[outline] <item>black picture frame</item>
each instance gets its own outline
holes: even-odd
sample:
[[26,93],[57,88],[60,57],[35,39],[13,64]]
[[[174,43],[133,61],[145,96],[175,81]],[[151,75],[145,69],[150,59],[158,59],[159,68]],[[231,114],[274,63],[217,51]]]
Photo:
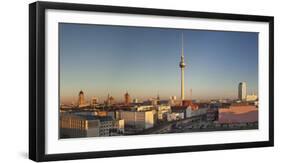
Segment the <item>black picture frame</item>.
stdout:
[[[29,5],[29,159],[36,161],[52,161],[59,160],[82,159],[90,158],[113,157],[121,156],[144,155],[151,154],[172,153],[198,151],[218,150],[243,148],[264,147],[274,146],[274,64],[274,17],[268,16],[228,14],[204,12],[184,11],[160,9],[144,8],[124,7],[81,4],[47,2],[35,2]],[[48,9],[57,9],[73,11],[88,11],[118,13],[130,14],[153,15],[200,18],[215,19],[238,20],[244,21],[269,22],[269,95],[269,141],[237,143],[206,145],[185,146],[175,147],[167,147],[144,149],[123,150],[109,151],[75,153],[57,154],[45,154],[45,83],[45,37],[45,11]]]

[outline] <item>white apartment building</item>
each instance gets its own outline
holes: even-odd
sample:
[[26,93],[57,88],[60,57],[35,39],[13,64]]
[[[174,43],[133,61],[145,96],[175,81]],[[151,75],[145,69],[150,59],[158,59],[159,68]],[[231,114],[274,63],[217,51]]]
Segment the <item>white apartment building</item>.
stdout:
[[150,128],[154,126],[154,115],[152,110],[148,111],[121,111],[119,112],[120,116],[120,119],[123,119],[126,127],[127,126],[142,129],[146,129]]

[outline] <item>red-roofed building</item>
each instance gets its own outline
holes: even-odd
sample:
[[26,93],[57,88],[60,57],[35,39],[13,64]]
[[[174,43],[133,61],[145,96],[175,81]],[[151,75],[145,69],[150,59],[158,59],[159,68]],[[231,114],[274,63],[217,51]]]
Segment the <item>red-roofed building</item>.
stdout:
[[182,106],[186,107],[190,107],[193,111],[195,110],[199,110],[197,109],[199,108],[197,104],[195,104],[190,100],[185,100],[183,101],[182,102]]

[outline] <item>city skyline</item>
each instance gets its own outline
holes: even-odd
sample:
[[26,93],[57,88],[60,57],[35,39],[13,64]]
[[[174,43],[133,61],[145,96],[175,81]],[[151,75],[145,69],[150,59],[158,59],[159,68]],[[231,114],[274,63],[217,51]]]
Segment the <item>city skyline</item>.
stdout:
[[184,49],[185,61],[187,65],[185,69],[185,89],[186,99],[190,99],[190,89],[192,89],[192,99],[199,99],[232,98],[237,98],[237,83],[243,81],[247,81],[249,88],[248,92],[258,93],[258,33],[210,31],[178,29],[149,28],[93,25],[71,24],[66,24],[62,23],[59,27],[60,33],[60,94],[62,103],[69,103],[77,101],[78,92],[82,89],[85,93],[86,100],[90,100],[93,96],[98,97],[102,102],[106,99],[108,94],[112,95],[117,101],[124,101],[124,94],[128,91],[131,97],[144,100],[160,95],[161,99],[167,99],[171,96],[175,96],[180,97],[180,70],[178,66],[180,60],[182,47],[181,42],[181,34],[184,38]]

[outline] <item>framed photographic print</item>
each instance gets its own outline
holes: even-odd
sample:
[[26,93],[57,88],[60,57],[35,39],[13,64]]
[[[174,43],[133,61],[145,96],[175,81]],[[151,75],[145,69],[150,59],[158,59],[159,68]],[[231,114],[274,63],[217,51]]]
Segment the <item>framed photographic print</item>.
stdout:
[[36,2],[29,5],[29,50],[30,56],[29,107],[29,158],[35,161],[44,161],[91,158],[184,152],[273,146],[274,129],[273,110],[273,62],[274,45],[273,32],[273,17],[265,16],[229,14],[127,7],[47,2]]

